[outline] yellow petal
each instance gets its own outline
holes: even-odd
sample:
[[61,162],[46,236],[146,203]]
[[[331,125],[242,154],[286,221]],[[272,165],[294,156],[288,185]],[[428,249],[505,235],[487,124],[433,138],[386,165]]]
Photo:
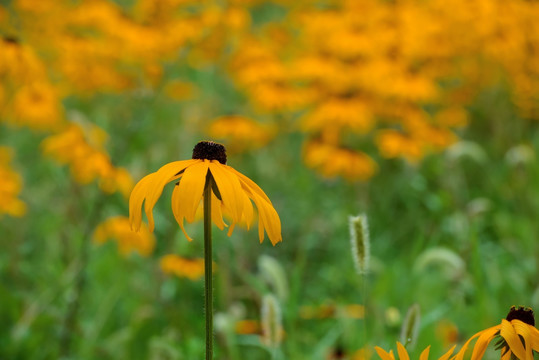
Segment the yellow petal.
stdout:
[[483,331],[481,333],[475,344],[472,355],[471,359],[474,360],[478,359],[482,359],[488,345],[492,339],[496,336],[498,330],[495,326],[494,328],[490,328]]
[[139,231],[141,225],[142,217],[142,206],[147,192],[147,188],[148,184],[153,176],[153,172],[140,180],[136,185],[132,191],[130,196],[129,203],[129,218],[132,230]]
[[238,177],[234,173],[230,171],[231,167],[221,164],[217,161],[211,161],[209,168],[212,174],[221,195],[222,201],[226,207],[230,209],[233,221],[234,222],[240,222],[242,216],[244,203],[242,196],[243,191]]
[[247,187],[251,189],[261,197],[265,200],[271,204],[271,201],[264,192],[256,183],[246,176],[238,171],[231,167],[229,167],[232,172],[236,174],[242,183]]
[[456,347],[456,345],[453,345],[446,353],[439,358],[439,360],[448,360],[453,353],[453,352]]
[[492,329],[496,329],[500,331],[501,325],[497,325],[495,326],[490,328],[479,332],[475,334],[469,339],[466,342],[455,356],[453,359],[458,360],[463,360],[464,356],[469,345],[471,341],[479,336],[485,331]]
[[391,350],[389,353],[382,349],[382,348],[375,346],[375,349],[377,353],[382,360],[395,360],[395,359],[393,354]]
[[530,340],[531,345],[532,349],[539,352],[539,330],[533,326],[527,324],[515,319],[511,321],[517,332],[518,333],[520,333],[518,328],[517,327],[521,328],[519,327],[525,326],[529,332]]
[[281,225],[279,217],[277,213],[271,204],[267,202],[257,194],[252,192],[250,189],[245,189],[248,195],[255,203],[257,207],[259,215],[259,236],[261,243],[263,240],[263,230],[265,229],[273,245],[281,241],[282,241],[281,232]]
[[242,220],[246,225],[248,230],[249,230],[251,225],[252,225],[254,214],[253,205],[251,201],[245,192],[245,191],[242,192],[243,202],[244,200],[243,211]]
[[184,218],[189,222],[193,222],[195,217],[196,211],[200,204],[202,197],[206,180],[206,175],[208,171],[209,161],[204,160],[187,167],[184,172],[178,187],[177,201],[179,202],[178,209],[180,217]]
[[515,354],[518,359],[528,359],[526,356],[526,352],[516,332],[511,323],[504,319],[503,318],[501,326],[500,334],[505,340],[509,346],[511,352]]
[[221,201],[217,198],[213,192],[212,193],[212,203],[211,212],[212,222],[221,230],[223,230],[226,225],[223,220],[222,207]]
[[235,173],[241,175],[242,186],[249,198],[253,200],[259,212],[259,238],[262,243],[264,236],[263,234],[265,229],[273,245],[281,241],[282,241],[281,232],[281,224],[280,219],[272,204],[262,190],[252,181],[240,173],[234,170]]
[[424,349],[420,355],[419,360],[428,360],[429,356],[430,348],[430,344],[428,347]]
[[532,346],[531,339],[531,335],[529,329],[531,326],[519,320],[514,320],[510,321],[517,334],[521,336],[524,340],[525,349],[526,353],[526,360],[533,360]]
[[179,185],[177,185],[176,187],[175,185],[172,195],[172,208],[174,216],[177,222],[188,241],[192,241],[192,238],[189,237],[184,228],[184,227],[183,223],[184,219],[179,210],[179,205],[181,202],[179,196]]
[[397,349],[399,357],[400,360],[410,360],[409,356],[404,346],[399,342],[397,342]]
[[193,163],[199,162],[202,160],[195,160],[191,159],[191,160],[176,161],[165,165],[155,172],[147,184],[145,198],[145,211],[148,218],[149,227],[150,231],[153,231],[154,225],[152,210],[161,194],[165,185],[169,182],[179,178],[181,176],[180,172]]

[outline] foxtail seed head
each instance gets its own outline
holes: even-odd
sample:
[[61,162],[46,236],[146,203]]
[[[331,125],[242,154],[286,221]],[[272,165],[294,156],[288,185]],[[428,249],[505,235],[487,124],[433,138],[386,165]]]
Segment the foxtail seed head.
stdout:
[[411,350],[415,345],[419,334],[420,320],[420,308],[418,304],[413,304],[408,310],[404,321],[402,325],[401,332],[401,343],[405,345],[410,345]]
[[278,347],[282,341],[283,337],[282,318],[280,305],[276,297],[271,294],[266,294],[262,300],[261,318],[262,334],[262,341],[266,346],[273,347]]
[[357,216],[349,216],[349,224],[351,245],[351,249],[357,273],[362,275],[367,273],[369,269],[370,249],[370,242],[367,217],[366,214],[361,214]]

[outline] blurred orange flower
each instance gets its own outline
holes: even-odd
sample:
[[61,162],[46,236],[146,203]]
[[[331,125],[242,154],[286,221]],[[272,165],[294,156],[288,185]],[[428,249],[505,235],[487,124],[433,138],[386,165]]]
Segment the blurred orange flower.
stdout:
[[[203,277],[204,273],[204,259],[200,258],[194,259],[190,259],[171,254],[165,256],[160,259],[160,267],[162,271],[166,274],[171,274],[175,275],[179,277],[185,277],[191,280],[197,280]],[[215,272],[215,263],[213,268]]]
[[150,233],[145,225],[141,229],[141,231],[137,232],[132,231],[127,217],[117,216],[108,219],[97,226],[92,237],[96,243],[101,244],[109,239],[113,239],[117,242],[119,251],[122,255],[126,256],[134,251],[143,256],[149,256],[153,251],[155,244],[155,237]]
[[22,217],[26,212],[26,204],[17,198],[22,188],[22,179],[20,175],[10,168],[10,163],[12,155],[12,150],[7,147],[0,146],[0,215],[5,214],[16,217]]

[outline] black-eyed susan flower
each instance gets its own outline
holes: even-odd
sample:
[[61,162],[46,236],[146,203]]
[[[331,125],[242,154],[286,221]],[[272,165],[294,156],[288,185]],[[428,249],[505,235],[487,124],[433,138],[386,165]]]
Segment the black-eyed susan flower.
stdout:
[[203,141],[194,146],[192,160],[176,161],[163,166],[157,171],[146,176],[138,182],[131,194],[129,203],[130,221],[132,228],[138,231],[142,222],[142,204],[148,219],[150,231],[154,230],[154,222],[152,210],[167,183],[177,181],[172,196],[172,210],[175,218],[185,235],[191,241],[183,226],[184,221],[193,222],[198,208],[203,199],[204,221],[204,264],[205,286],[206,360],[213,360],[213,328],[212,241],[211,237],[212,221],[221,231],[226,225],[222,218],[224,214],[232,220],[228,233],[230,237],[236,224],[241,223],[250,226],[254,218],[253,201],[257,208],[259,225],[258,229],[260,242],[264,239],[265,231],[273,245],[282,240],[280,219],[270,200],[256,183],[226,164],[226,151],[223,145],[210,141]]
[[535,322],[532,308],[517,307],[512,306],[506,318],[501,320],[501,324],[488,328],[477,333],[470,338],[463,346],[453,359],[458,360],[463,360],[470,343],[477,338],[472,351],[471,360],[482,359],[488,345],[494,339],[498,337],[497,348],[502,350],[501,360],[506,360],[513,359],[530,360],[534,359],[533,352],[539,352],[539,331],[535,327]]
[[192,159],[173,162],[163,166],[157,171],[146,176],[137,183],[131,194],[129,203],[130,207],[130,220],[134,230],[139,230],[142,219],[142,204],[148,219],[150,231],[154,230],[154,222],[152,210],[161,194],[165,185],[170,182],[178,181],[173,191],[172,198],[172,210],[176,220],[187,238],[191,240],[184,228],[184,220],[190,223],[194,221],[196,212],[202,200],[205,186],[209,178],[213,179],[212,193],[211,220],[222,231],[226,225],[223,219],[223,215],[228,216],[232,221],[227,235],[231,235],[236,224],[242,222],[246,223],[248,227],[252,224],[255,215],[252,202],[256,205],[258,211],[259,231],[259,241],[263,241],[265,231],[273,245],[282,241],[280,219],[270,200],[258,185],[247,177],[226,164],[226,149],[220,144],[209,141],[201,141],[194,147]]
[[[392,350],[388,352],[379,347],[375,347],[376,352],[382,360],[396,360]],[[405,347],[399,342],[397,342],[397,348],[398,358],[401,360],[410,360],[409,355]],[[419,360],[428,360],[430,350],[430,346],[426,347],[420,355]],[[439,358],[439,360],[448,360],[452,354],[455,347],[454,345],[452,348]]]

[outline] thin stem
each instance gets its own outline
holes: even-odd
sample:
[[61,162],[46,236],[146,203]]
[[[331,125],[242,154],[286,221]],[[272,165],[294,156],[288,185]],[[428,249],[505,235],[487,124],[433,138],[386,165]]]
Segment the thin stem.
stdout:
[[86,288],[87,274],[87,269],[90,259],[91,242],[90,237],[91,232],[95,225],[102,208],[105,204],[106,194],[100,193],[98,198],[93,207],[87,219],[85,228],[82,235],[78,257],[79,265],[74,279],[73,290],[73,295],[68,303],[65,317],[60,332],[60,342],[59,347],[60,357],[67,358],[71,356],[73,337],[77,332],[77,327],[79,312],[83,294]]
[[213,360],[213,293],[212,252],[211,218],[211,195],[213,179],[211,173],[208,173],[204,191],[204,253],[205,275],[205,316],[206,350],[206,360]]

